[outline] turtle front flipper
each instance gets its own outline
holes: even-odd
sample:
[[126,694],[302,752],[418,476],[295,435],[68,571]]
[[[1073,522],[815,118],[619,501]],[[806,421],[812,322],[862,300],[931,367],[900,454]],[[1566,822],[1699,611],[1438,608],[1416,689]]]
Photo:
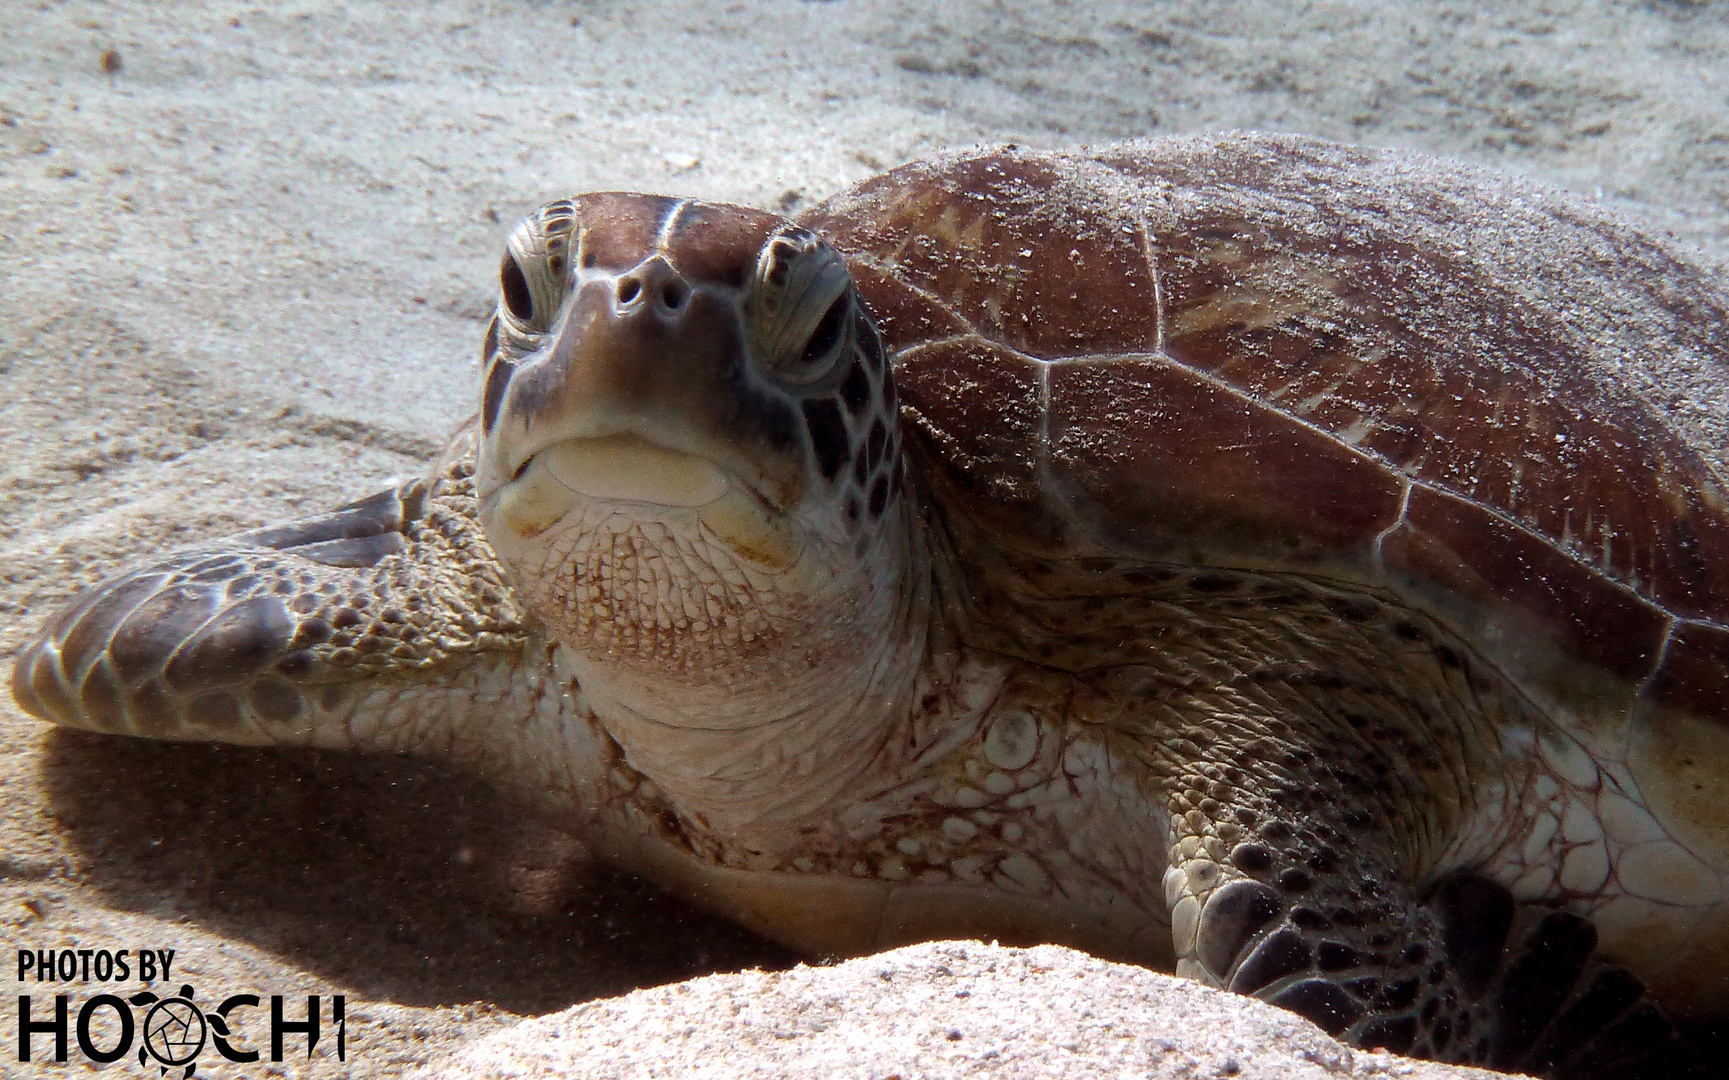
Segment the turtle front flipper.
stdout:
[[1704,1077],[1703,1063],[1631,973],[1595,957],[1596,932],[1588,919],[1552,907],[1516,903],[1507,888],[1486,878],[1460,874],[1424,891],[1409,882],[1359,798],[1312,783],[1305,798],[1295,777],[1285,800],[1249,797],[1228,782],[1240,769],[1203,767],[1173,802],[1174,856],[1164,884],[1172,919],[1179,973],[1283,1006],[1352,1045],[1553,1078]]
[[1502,1071],[1568,1078],[1684,1078],[1709,1076],[1698,1053],[1684,1041],[1667,1015],[1647,997],[1644,985],[1624,967],[1605,963],[1596,954],[1597,930],[1587,918],[1538,904],[1517,904],[1506,887],[1478,876],[1461,876],[1445,881],[1424,899],[1442,923],[1447,960],[1488,1023],[1474,1050],[1476,1062]]
[[244,533],[133,568],[74,599],[19,656],[12,674],[13,695],[26,712],[61,725],[159,739],[458,752],[464,726],[483,701],[502,716],[546,708],[534,687],[549,658],[531,653],[530,640],[475,516],[469,464],[458,459],[431,481],[417,480],[302,521]]

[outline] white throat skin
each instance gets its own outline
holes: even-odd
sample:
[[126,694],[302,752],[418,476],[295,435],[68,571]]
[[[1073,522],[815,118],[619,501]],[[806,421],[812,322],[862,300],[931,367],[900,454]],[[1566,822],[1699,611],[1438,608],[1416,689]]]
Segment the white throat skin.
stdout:
[[900,762],[915,752],[905,731],[931,619],[929,558],[911,500],[897,497],[879,522],[850,537],[833,521],[804,521],[790,566],[760,553],[758,544],[724,536],[704,521],[705,508],[584,500],[507,556],[528,603],[566,645],[570,665],[598,719],[624,751],[629,765],[653,781],[676,809],[723,841],[750,845],[797,845],[799,833],[783,824],[860,797],[862,788],[890,783]]

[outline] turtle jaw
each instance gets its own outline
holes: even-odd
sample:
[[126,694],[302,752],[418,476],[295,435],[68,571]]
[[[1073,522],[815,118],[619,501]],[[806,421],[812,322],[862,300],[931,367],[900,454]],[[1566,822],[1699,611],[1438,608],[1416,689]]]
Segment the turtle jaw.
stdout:
[[511,471],[511,478],[484,494],[480,510],[494,544],[507,561],[518,561],[541,535],[563,523],[575,524],[595,510],[609,511],[642,521],[656,520],[679,532],[711,534],[734,554],[774,573],[796,564],[804,548],[799,524],[746,479],[727,472],[709,458],[668,448],[636,434],[563,438],[539,449]]

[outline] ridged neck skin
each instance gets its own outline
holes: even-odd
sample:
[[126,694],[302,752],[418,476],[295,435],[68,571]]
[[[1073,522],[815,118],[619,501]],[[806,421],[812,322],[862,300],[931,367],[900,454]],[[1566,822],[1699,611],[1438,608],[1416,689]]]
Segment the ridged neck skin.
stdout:
[[796,831],[775,827],[857,794],[860,786],[891,777],[910,748],[902,737],[930,625],[930,561],[908,502],[899,498],[876,528],[841,547],[811,531],[799,560],[778,572],[745,558],[701,528],[686,529],[673,513],[631,515],[614,506],[592,505],[541,538],[539,563],[515,567],[525,601],[564,643],[571,667],[600,723],[621,747],[630,766],[652,780],[679,810],[727,840],[747,843],[757,833],[796,843]]

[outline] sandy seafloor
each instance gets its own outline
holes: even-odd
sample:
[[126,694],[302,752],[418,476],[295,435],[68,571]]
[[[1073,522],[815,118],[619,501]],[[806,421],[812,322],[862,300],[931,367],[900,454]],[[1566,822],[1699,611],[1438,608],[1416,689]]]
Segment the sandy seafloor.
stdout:
[[[517,215],[548,198],[601,187],[657,190],[791,209],[931,149],[982,140],[1045,146],[1237,127],[1293,131],[1467,158],[1601,198],[1721,260],[1729,253],[1729,2],[1292,3],[1267,0],[929,5],[886,0],[365,5],[309,0],[271,4],[0,1],[0,657],[10,658],[58,602],[130,560],[193,540],[313,511],[416,471],[476,404],[476,358],[503,234]],[[12,948],[176,948],[175,974],[206,1002],[230,992],[347,995],[350,1060],[251,1067],[243,1075],[391,1076],[518,1016],[713,970],[790,962],[789,955],[583,860],[580,850],[452,772],[424,763],[141,743],[50,731],[0,701],[0,969],[9,1014],[15,982]],[[39,1074],[0,1045],[0,1074]],[[201,1059],[199,1075],[242,1075]]]

